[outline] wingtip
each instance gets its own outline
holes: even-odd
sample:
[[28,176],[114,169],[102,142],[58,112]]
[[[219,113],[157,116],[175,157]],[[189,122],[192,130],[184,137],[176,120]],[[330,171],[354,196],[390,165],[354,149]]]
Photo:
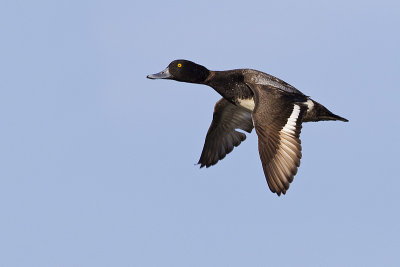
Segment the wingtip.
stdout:
[[200,161],[197,163],[193,165],[200,165],[199,169],[200,167],[200,169],[204,167],[205,165],[206,164],[202,163]]
[[200,169],[204,167],[209,168],[211,166],[216,165],[214,164],[207,163],[201,162],[200,161],[196,164],[193,165],[200,165]]

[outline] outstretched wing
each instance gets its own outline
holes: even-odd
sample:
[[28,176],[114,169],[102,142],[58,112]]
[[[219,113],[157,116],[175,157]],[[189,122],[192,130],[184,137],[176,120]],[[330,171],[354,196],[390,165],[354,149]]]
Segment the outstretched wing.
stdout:
[[220,160],[222,159],[244,140],[246,139],[246,134],[237,131],[234,129],[241,129],[249,133],[252,131],[253,127],[251,112],[239,106],[236,106],[223,98],[217,102],[214,109],[213,120],[209,128],[201,156],[199,161],[200,167],[209,167],[216,164]]
[[303,99],[294,99],[292,94],[288,94],[270,85],[249,85],[252,89],[255,95],[255,108],[252,114],[255,128],[258,136],[258,144],[259,152],[265,176],[269,187],[271,191],[280,195],[281,193],[285,194],[296,173],[300,163],[301,155],[301,142],[299,138],[301,129],[302,118],[307,109],[305,105],[301,103]]

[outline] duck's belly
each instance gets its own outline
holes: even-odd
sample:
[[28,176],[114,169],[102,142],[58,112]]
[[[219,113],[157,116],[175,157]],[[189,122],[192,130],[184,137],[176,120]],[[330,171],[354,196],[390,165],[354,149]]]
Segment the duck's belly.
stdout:
[[239,105],[251,111],[253,111],[255,106],[254,98],[250,98],[246,99],[238,99],[238,101]]

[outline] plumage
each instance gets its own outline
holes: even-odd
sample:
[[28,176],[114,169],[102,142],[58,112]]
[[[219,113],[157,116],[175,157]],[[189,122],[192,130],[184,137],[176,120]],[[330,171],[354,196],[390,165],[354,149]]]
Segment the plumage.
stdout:
[[253,69],[240,69],[225,71],[211,71],[204,67],[193,62],[185,60],[176,60],[171,62],[165,70],[159,73],[146,76],[151,79],[172,79],[177,81],[202,84],[208,85],[217,91],[223,98],[216,103],[212,122],[207,133],[205,143],[199,161],[200,167],[210,167],[222,159],[246,139],[246,135],[235,130],[240,129],[250,134],[254,127],[258,137],[258,148],[261,161],[267,183],[271,191],[279,195],[286,193],[297,172],[302,154],[301,148],[300,134],[303,122],[327,120],[335,120],[348,121],[336,115],[289,84],[271,75]]
[[246,134],[236,131],[237,128],[245,131],[251,133],[253,127],[251,119],[251,112],[239,106],[233,105],[223,98],[217,102],[214,109],[213,120],[207,133],[206,139],[202,153],[199,160],[200,167],[209,167],[216,164],[220,160],[222,159],[244,140],[246,139]]

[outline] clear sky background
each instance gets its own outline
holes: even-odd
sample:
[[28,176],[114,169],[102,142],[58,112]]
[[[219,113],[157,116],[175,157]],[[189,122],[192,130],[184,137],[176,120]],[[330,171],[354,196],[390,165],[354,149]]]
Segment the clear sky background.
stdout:
[[[112,1],[30,1],[2,0],[0,6],[0,266],[400,266],[400,203],[399,146],[400,1]],[[221,162],[207,170],[196,166],[212,116],[213,106],[220,96],[207,86],[146,79],[146,75],[163,70],[170,61],[178,58],[189,59],[215,70],[254,68],[274,75],[286,81],[351,122],[325,122],[304,124],[301,136],[303,147],[302,164],[286,196],[278,197],[268,190],[257,151],[257,137],[255,132]]]

